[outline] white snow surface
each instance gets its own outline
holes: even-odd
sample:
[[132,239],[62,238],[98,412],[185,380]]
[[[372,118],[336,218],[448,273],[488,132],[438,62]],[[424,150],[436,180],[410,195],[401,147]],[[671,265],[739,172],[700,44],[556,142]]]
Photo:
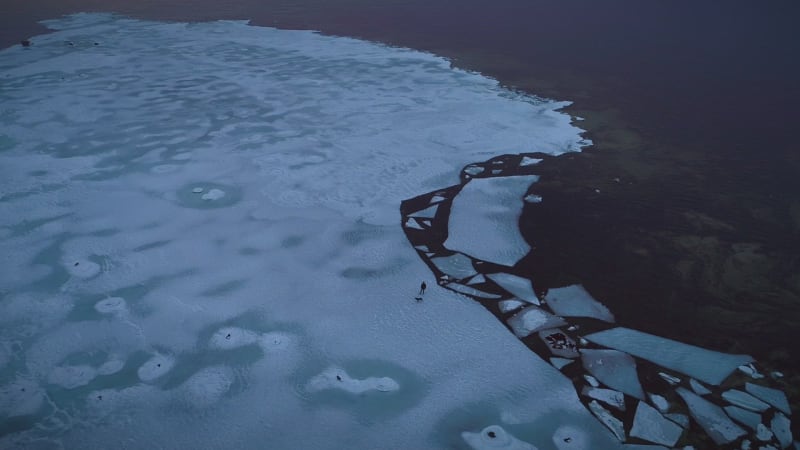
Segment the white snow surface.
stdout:
[[524,204],[523,198],[531,184],[539,179],[534,175],[515,176],[473,179],[467,183],[453,200],[448,223],[448,237],[444,244],[447,249],[464,253],[475,258],[507,266],[513,266],[530,251],[530,247],[523,237],[519,229],[519,220]]
[[[460,167],[493,154],[538,151],[556,153],[579,150],[586,143],[559,103],[520,96],[481,75],[454,69],[446,59],[415,51],[309,32],[261,28],[234,21],[189,24],[142,21],[101,14],[79,14],[45,23],[55,32],[37,37],[29,49],[16,46],[0,51],[0,292],[12,292],[0,305],[0,348],[14,344],[14,356],[0,374],[0,420],[25,415],[21,426],[0,437],[1,448],[113,448],[121,441],[134,448],[434,448],[495,422],[477,411],[458,431],[439,424],[462,406],[484,401],[501,410],[511,410],[535,432],[537,448],[613,448],[619,445],[579,402],[572,384],[548,363],[537,358],[478,303],[433,285],[422,304],[412,301],[419,281],[431,275],[404,237],[399,221],[399,201],[458,182]],[[300,391],[316,374],[307,367],[347,367],[357,359],[392,368],[379,374],[397,381],[405,395],[365,412],[361,401],[320,404]],[[509,262],[528,252],[517,242],[516,218],[504,228],[489,218],[494,203],[471,226],[489,241],[497,240]],[[515,187],[514,205],[503,205],[503,218],[516,215],[530,178],[517,178],[496,188]],[[94,380],[68,367],[97,367],[113,360]],[[76,389],[65,389],[47,380],[72,386],[89,381]],[[117,296],[125,302],[99,302]],[[496,194],[479,197],[496,202]]]

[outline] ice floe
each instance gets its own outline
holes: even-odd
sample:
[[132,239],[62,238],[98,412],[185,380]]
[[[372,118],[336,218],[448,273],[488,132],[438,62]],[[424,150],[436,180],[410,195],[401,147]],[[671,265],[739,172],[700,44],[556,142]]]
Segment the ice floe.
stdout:
[[488,274],[485,276],[519,299],[526,301],[535,305],[539,305],[540,301],[534,291],[532,283],[529,279],[508,273],[499,272],[497,273]]
[[793,437],[792,435],[790,419],[782,413],[777,412],[770,422],[770,428],[778,440],[782,448],[788,448],[792,443]]
[[732,404],[754,411],[762,412],[768,409],[769,405],[742,391],[733,389],[722,392],[722,398]]
[[603,408],[597,401],[593,400],[588,403],[589,410],[598,418],[598,420],[611,430],[614,435],[623,443],[626,439],[626,434],[622,421],[612,415],[609,411]]
[[508,313],[518,309],[527,304],[527,303],[517,300],[504,300],[499,302],[498,305],[499,308],[502,313]]
[[676,391],[684,400],[689,410],[691,415],[717,445],[721,445],[729,443],[746,434],[744,430],[731,421],[731,420],[720,407],[706,400],[694,393],[684,388],[678,388]]
[[746,383],[745,386],[746,391],[759,399],[771,405],[786,414],[791,414],[790,406],[786,397],[785,393],[779,390],[751,383]]
[[[585,385],[581,392],[582,395],[601,401],[610,406],[620,411],[625,411],[626,408],[625,403],[625,399],[623,393],[615,390],[586,386]],[[571,362],[573,360],[566,360]]]
[[459,194],[453,199],[448,224],[448,237],[444,244],[446,248],[464,253],[478,259],[508,266],[512,266],[530,251],[530,247],[520,233],[518,222],[524,203],[522,199],[530,185],[539,178],[533,175],[473,179],[465,185]]
[[534,333],[542,330],[556,328],[567,324],[563,319],[548,312],[536,306],[529,306],[520,311],[508,320],[508,323],[517,337],[522,338],[526,337]]
[[447,275],[456,279],[463,279],[473,276],[478,273],[474,268],[470,258],[460,253],[455,253],[454,255],[431,258],[431,262],[442,272]]
[[631,436],[640,438],[650,442],[667,446],[674,446],[684,431],[680,426],[665,418],[654,408],[641,400],[638,404],[635,414],[633,425],[630,432]]
[[762,419],[761,414],[751,411],[735,406],[725,406],[723,409],[729,416],[737,422],[742,424],[754,430],[762,423]]
[[589,317],[608,322],[614,322],[614,317],[606,307],[596,300],[580,285],[574,285],[565,287],[549,289],[544,299],[556,315],[568,317]]
[[588,371],[602,383],[611,388],[615,389],[639,399],[646,399],[638,375],[635,361],[631,356],[619,351],[604,349],[585,349],[580,352],[583,365]]
[[742,364],[752,361],[752,357],[745,355],[725,354],[626,328],[619,327],[584,336],[589,341],[633,355],[667,368],[690,376],[713,385],[718,385]]

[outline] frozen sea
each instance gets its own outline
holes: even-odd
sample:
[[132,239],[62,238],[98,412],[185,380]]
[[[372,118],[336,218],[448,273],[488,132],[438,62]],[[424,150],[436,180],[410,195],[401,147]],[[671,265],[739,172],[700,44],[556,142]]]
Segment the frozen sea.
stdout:
[[56,32],[34,38],[32,48],[17,46],[0,51],[0,410],[1,448],[446,448],[481,445],[479,433],[489,427],[509,443],[548,449],[617,448],[618,442],[581,404],[572,384],[549,364],[535,356],[481,305],[432,283],[424,303],[412,301],[419,282],[432,277],[402,233],[398,208],[403,199],[457,182],[462,166],[501,153],[578,151],[586,142],[558,103],[510,92],[491,79],[451,67],[448,61],[426,53],[308,32],[254,27],[235,21],[193,24],[150,22],[102,14],[78,14],[45,23]]

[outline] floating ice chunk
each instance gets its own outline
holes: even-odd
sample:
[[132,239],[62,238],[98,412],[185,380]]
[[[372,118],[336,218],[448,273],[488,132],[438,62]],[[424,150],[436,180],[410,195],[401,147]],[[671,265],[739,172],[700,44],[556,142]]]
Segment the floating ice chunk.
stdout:
[[111,357],[97,369],[97,375],[110,375],[119,372],[125,365],[125,361],[117,357]]
[[418,223],[414,218],[409,217],[405,223],[405,227],[408,228],[420,230],[421,230],[425,229],[420,225]]
[[431,261],[440,271],[449,276],[456,279],[463,279],[474,275],[478,272],[474,268],[470,258],[460,253],[456,253],[449,256],[431,258]]
[[90,278],[96,276],[101,271],[100,265],[88,259],[68,259],[65,263],[65,267],[69,274],[75,277],[82,278]]
[[[586,386],[584,386],[581,392],[582,395],[601,401],[620,411],[626,411],[624,394],[615,390]],[[571,362],[573,360],[565,360]]]
[[192,192],[198,194],[203,192],[205,190],[201,187],[194,187],[192,190]]
[[669,402],[663,396],[656,394],[652,394],[648,393],[648,396],[652,404],[662,413],[666,413],[669,409]]
[[683,433],[683,428],[671,421],[665,418],[654,408],[641,400],[637,407],[632,428],[630,432],[630,436],[640,438],[644,440],[658,444],[669,446],[674,446]]
[[544,330],[539,332],[540,339],[547,345],[549,349],[554,355],[566,358],[575,358],[579,356],[576,345],[573,339],[568,336],[558,329],[553,329],[549,330]]
[[175,359],[171,356],[160,354],[155,354],[138,369],[137,374],[141,381],[148,382],[153,381],[167,373],[175,365]]
[[518,439],[499,426],[492,425],[485,428],[480,433],[468,432],[463,432],[461,435],[465,442],[474,450],[498,449],[515,450],[538,450],[535,446]]
[[770,376],[774,379],[779,379],[784,377],[784,375],[782,372],[778,371],[774,371],[770,373]]
[[474,176],[483,173],[485,169],[483,167],[479,166],[467,166],[463,171],[468,174]]
[[665,414],[664,417],[678,424],[683,428],[689,428],[689,418],[687,415],[678,413],[671,413],[669,414]]
[[718,385],[728,377],[739,366],[754,359],[747,355],[736,355],[720,353],[630,329],[619,327],[584,336],[589,341],[625,352],[649,361],[664,367],[690,376],[713,385]]
[[678,378],[669,374],[663,373],[665,372],[658,372],[658,375],[668,383],[674,386],[680,384],[681,380]]
[[756,439],[760,441],[765,442],[771,441],[775,434],[767,427],[764,424],[760,423],[756,427]]
[[738,367],[738,370],[754,379],[761,379],[765,376],[758,372],[756,368],[752,364],[746,364]]
[[429,249],[427,245],[420,245],[413,247],[416,249],[423,252],[424,253],[428,253],[429,251]]
[[53,369],[48,376],[48,382],[62,387],[66,389],[72,389],[86,385],[90,382],[97,376],[97,372],[93,367],[85,365],[80,365],[76,366],[60,366]]
[[31,380],[18,377],[15,381],[0,387],[0,417],[9,418],[31,415],[37,412],[41,406],[44,400],[44,391],[38,384]]
[[468,286],[455,282],[451,282],[444,285],[448,288],[460,293],[480,298],[491,299],[497,299],[502,297],[500,295],[491,293]]
[[505,300],[498,303],[498,306],[501,312],[506,313],[513,311],[527,304],[527,303],[517,300]]
[[229,350],[253,344],[259,341],[259,335],[252,331],[236,327],[223,327],[212,335],[209,342],[209,347],[213,349],[222,350]]
[[317,392],[330,389],[339,389],[354,394],[361,394],[369,391],[390,392],[399,390],[400,386],[394,379],[387,377],[371,377],[364,379],[359,379],[351,378],[344,370],[335,367],[331,367],[311,379],[307,384],[306,389],[310,392]]
[[645,396],[638,377],[635,360],[629,355],[620,351],[604,349],[585,349],[581,351],[581,356],[584,367],[603,384],[639,399],[644,400]]
[[575,426],[569,425],[561,425],[554,433],[552,440],[558,450],[590,450],[589,445],[589,437],[585,431]]
[[533,289],[532,282],[528,279],[515,275],[501,272],[499,273],[488,274],[485,276],[513,295],[520,299],[536,305],[541,304]]
[[570,317],[589,317],[608,322],[614,322],[614,318],[610,311],[606,307],[596,300],[579,284],[560,288],[550,289],[545,297],[546,302],[555,313],[561,316]]
[[574,360],[570,359],[555,357],[551,357],[550,360],[551,364],[555,367],[560,370],[564,367],[574,362]]
[[126,303],[124,299],[120,297],[111,297],[99,301],[94,305],[95,310],[102,314],[110,314],[117,315],[124,314],[127,310]]
[[596,416],[598,420],[611,430],[614,435],[622,442],[624,442],[626,438],[624,427],[622,421],[613,416],[609,411],[604,408],[596,401],[592,400],[588,406],[590,411]]
[[528,166],[537,164],[543,160],[539,158],[534,158],[526,156],[523,156],[519,164],[519,166]]
[[229,367],[225,366],[215,366],[205,368],[194,374],[184,383],[183,387],[186,395],[186,399],[192,406],[200,408],[206,407],[218,402],[229,390],[233,383],[235,378],[233,370]]
[[518,313],[509,319],[508,323],[515,335],[520,338],[526,337],[536,332],[546,329],[556,328],[567,324],[563,319],[548,312],[536,306],[529,306]]
[[435,216],[438,210],[438,205],[433,205],[423,209],[409,214],[410,217],[424,218],[431,219],[435,218]]
[[483,274],[478,274],[470,279],[468,283],[469,285],[484,283],[486,280]]
[[731,421],[721,408],[684,388],[680,387],[676,391],[683,399],[686,403],[691,415],[717,445],[722,445],[733,441],[745,434],[744,430]]
[[702,396],[707,395],[713,393],[699,382],[692,378],[689,380],[690,386],[695,393]]
[[524,197],[524,201],[528,203],[532,203],[536,204],[537,203],[541,203],[543,199],[542,196],[535,194],[530,194]]
[[434,195],[430,200],[430,204],[436,204],[445,201],[446,199],[445,197],[438,195]]
[[448,237],[444,244],[446,248],[464,253],[478,259],[512,267],[530,251],[530,247],[523,237],[519,228],[519,220],[524,204],[522,198],[530,185],[538,179],[536,176],[511,176],[475,179],[467,183],[453,200],[448,225]]
[[755,430],[762,422],[762,418],[760,414],[741,408],[734,406],[725,406],[723,409],[732,419]]
[[722,398],[731,403],[738,406],[755,411],[761,412],[766,410],[770,407],[768,404],[761,401],[751,395],[739,390],[731,389],[722,393]]
[[750,383],[746,383],[745,388],[747,392],[760,399],[766,402],[788,415],[790,415],[791,411],[786,396],[782,391]]
[[600,384],[597,380],[597,379],[590,375],[589,375],[584,374],[583,377],[589,384],[591,386],[595,388],[599,388]]
[[785,415],[779,412],[771,419],[770,428],[778,440],[782,448],[788,448],[792,443],[793,438],[791,430],[791,424],[789,418]]
[[212,188],[206,193],[201,196],[201,200],[212,201],[217,200],[223,198],[227,194],[223,190],[216,188]]

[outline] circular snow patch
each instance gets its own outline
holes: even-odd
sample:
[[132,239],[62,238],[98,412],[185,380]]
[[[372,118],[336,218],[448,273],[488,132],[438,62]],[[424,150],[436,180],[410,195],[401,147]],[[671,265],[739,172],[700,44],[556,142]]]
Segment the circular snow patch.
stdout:
[[220,189],[213,188],[208,191],[208,192],[201,196],[202,199],[207,201],[211,201],[218,200],[226,196],[226,192]]
[[88,259],[76,259],[72,260],[66,260],[65,267],[69,274],[75,277],[82,278],[90,278],[96,276],[101,271],[100,265]]
[[234,186],[224,185],[216,183],[204,182],[196,182],[184,186],[177,191],[177,200],[182,206],[200,209],[218,208],[230,206],[237,203],[242,199],[241,190]]
[[118,372],[125,366],[125,361],[116,357],[112,357],[107,361],[100,366],[97,370],[98,375],[110,375]]
[[260,345],[265,352],[269,352],[286,350],[293,342],[293,338],[290,334],[281,332],[270,332],[262,335],[260,341]]
[[213,404],[220,400],[229,390],[235,379],[234,374],[232,369],[226,366],[216,366],[203,369],[190,377],[184,384],[186,398],[190,404],[196,407],[205,407]]
[[585,432],[577,427],[569,425],[565,425],[558,428],[555,432],[552,439],[555,445],[558,450],[589,450],[589,445],[588,438]]
[[476,433],[472,432],[463,432],[461,435],[465,442],[472,448],[476,450],[491,449],[528,450],[536,450],[536,447],[523,441],[519,440],[507,432],[501,427],[497,425],[492,425],[485,428],[480,432]]
[[139,379],[145,382],[150,382],[164,375],[174,366],[175,362],[174,358],[164,355],[156,354],[139,368],[137,372]]
[[120,297],[111,297],[100,301],[95,304],[95,310],[102,314],[118,314],[126,312],[126,303],[124,299]]
[[370,377],[363,379],[358,379],[352,378],[343,370],[339,368],[331,367],[311,379],[307,385],[308,392],[317,392],[330,389],[335,389],[344,391],[353,394],[361,394],[370,391],[390,392],[399,390],[400,386],[396,381],[388,377]]

